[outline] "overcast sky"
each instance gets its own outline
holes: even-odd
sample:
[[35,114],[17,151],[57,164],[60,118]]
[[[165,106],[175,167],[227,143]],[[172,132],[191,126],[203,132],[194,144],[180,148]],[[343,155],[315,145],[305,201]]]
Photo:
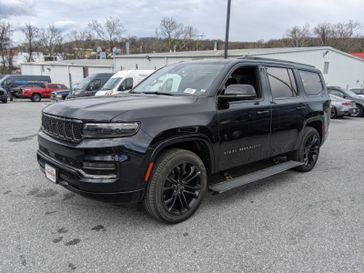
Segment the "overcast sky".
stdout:
[[[138,36],[153,36],[161,18],[166,17],[173,17],[178,21],[184,24],[191,24],[204,34],[205,38],[218,39],[224,39],[226,8],[226,0],[82,0],[0,0],[0,18],[7,19],[13,24],[14,28],[18,28],[25,24],[30,22],[39,26],[55,25],[66,32],[75,29],[79,29],[87,25],[90,20],[95,19],[101,20],[107,16],[119,16],[127,30],[127,34]],[[364,0],[236,0],[232,0],[232,10],[230,40],[239,41],[256,41],[261,39],[268,40],[272,38],[281,38],[285,32],[290,26],[308,23],[312,26],[323,21],[334,23],[341,21],[353,20],[361,23],[362,27],[361,33],[364,33]],[[16,40],[22,40],[21,35],[18,31],[15,35]]]

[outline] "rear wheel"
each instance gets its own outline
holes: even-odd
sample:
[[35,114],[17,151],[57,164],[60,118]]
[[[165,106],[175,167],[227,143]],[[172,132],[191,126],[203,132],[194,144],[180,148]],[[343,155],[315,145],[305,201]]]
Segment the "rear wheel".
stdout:
[[150,179],[148,183],[144,200],[144,207],[150,215],[158,220],[168,223],[174,224],[185,220],[191,216],[198,208],[205,194],[207,186],[207,176],[205,167],[201,159],[195,154],[187,150],[177,149],[171,149],[166,152],[160,157],[156,163]]
[[33,94],[31,98],[32,101],[35,102],[40,102],[41,100],[41,96],[38,94]]
[[320,141],[320,136],[316,129],[312,127],[306,127],[302,139],[302,141],[297,151],[295,151],[291,158],[296,161],[303,162],[304,164],[294,169],[301,172],[307,172],[312,170],[316,164],[319,156],[321,140]]
[[357,104],[357,111],[350,116],[355,117],[359,117],[363,116],[363,108],[362,106]]

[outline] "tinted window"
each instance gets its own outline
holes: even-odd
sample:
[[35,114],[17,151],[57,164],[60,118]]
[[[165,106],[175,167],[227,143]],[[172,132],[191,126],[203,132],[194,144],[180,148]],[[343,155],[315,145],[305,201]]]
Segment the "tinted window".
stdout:
[[87,90],[90,91],[95,91],[100,89],[101,87],[101,80],[99,79],[95,79],[97,80],[92,81],[89,86]]
[[291,69],[269,67],[267,70],[268,77],[270,85],[273,98],[279,98],[296,97],[297,95],[297,89],[295,80],[293,72]]
[[47,86],[50,88],[53,89],[58,89],[58,85],[55,84],[51,84]]
[[323,83],[322,85],[321,79],[318,73],[311,72],[305,71],[299,71],[303,84],[306,94],[313,95],[318,94],[322,92],[324,88],[323,87]]

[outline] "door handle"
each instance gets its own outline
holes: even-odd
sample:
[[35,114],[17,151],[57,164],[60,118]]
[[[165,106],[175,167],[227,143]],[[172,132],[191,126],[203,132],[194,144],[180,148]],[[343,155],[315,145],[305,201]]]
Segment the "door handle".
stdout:
[[259,115],[268,114],[269,112],[269,110],[265,110],[263,111],[257,111],[256,114]]
[[301,106],[297,106],[296,109],[298,110],[302,110],[306,108],[307,107],[303,105]]

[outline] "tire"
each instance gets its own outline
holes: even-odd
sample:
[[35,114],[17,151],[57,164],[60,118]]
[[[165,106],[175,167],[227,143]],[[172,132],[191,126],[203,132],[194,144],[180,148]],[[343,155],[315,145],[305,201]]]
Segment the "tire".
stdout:
[[330,118],[333,119],[337,118],[337,111],[335,107],[332,107],[331,109],[331,113]]
[[362,117],[364,113],[363,108],[362,106],[357,104],[356,106],[357,106],[358,111],[354,114],[350,115],[353,117]]
[[195,154],[187,150],[179,149],[171,149],[163,153],[154,165],[154,169],[148,182],[144,199],[144,206],[146,210],[151,216],[160,221],[170,224],[175,224],[183,221],[189,218],[198,208],[206,192],[207,186],[207,175],[205,167],[201,159]]
[[2,103],[7,103],[8,102],[7,98],[5,99],[4,100],[3,98]]
[[321,141],[320,136],[318,132],[315,128],[311,127],[306,127],[303,134],[302,141],[297,151],[295,151],[292,155],[290,159],[301,162],[305,164],[295,168],[294,170],[301,172],[308,172],[312,170],[315,166],[319,157]]
[[38,94],[33,94],[31,98],[32,101],[35,102],[40,102],[41,100],[41,96]]

